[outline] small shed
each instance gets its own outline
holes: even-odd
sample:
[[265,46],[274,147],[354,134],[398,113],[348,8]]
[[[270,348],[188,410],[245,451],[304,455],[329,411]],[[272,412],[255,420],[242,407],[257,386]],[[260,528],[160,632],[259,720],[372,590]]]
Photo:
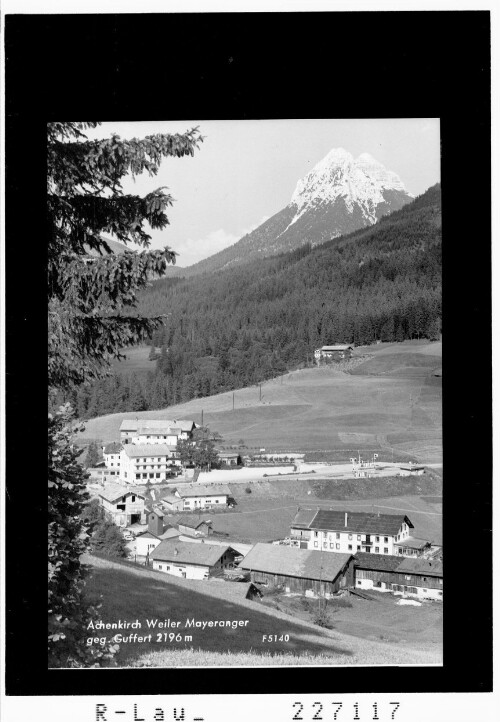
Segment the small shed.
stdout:
[[311,550],[261,543],[257,543],[239,564],[239,569],[250,572],[251,581],[255,583],[281,587],[288,592],[295,592],[304,594],[309,591],[319,596],[327,596],[337,593],[340,589],[354,585],[354,555],[338,553],[334,554]]

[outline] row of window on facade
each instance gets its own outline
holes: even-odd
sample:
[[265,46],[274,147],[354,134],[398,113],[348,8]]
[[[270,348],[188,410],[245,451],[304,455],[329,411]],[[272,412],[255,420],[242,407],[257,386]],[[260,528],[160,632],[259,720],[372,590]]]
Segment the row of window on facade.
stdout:
[[[341,546],[340,543],[330,543],[330,549],[335,549],[340,550]],[[389,549],[384,546],[383,551],[384,555],[389,553]],[[374,550],[375,553],[380,553],[380,547],[375,547]],[[353,550],[353,544],[348,544],[348,550],[351,551]],[[328,548],[327,542],[323,542],[323,548]],[[357,551],[361,551],[362,548],[361,545],[357,545]],[[314,541],[314,547],[318,549],[318,542]],[[368,551],[371,549],[363,546],[363,551]],[[359,535],[358,538],[359,540]]]
[[[352,540],[353,538],[353,534],[348,534],[348,540]],[[361,541],[361,534],[357,534],[357,541]],[[376,542],[380,542],[380,536],[375,536],[375,538]],[[340,534],[338,531],[336,534],[336,539],[340,539]],[[386,535],[384,538],[384,542],[388,544],[388,538]],[[314,533],[314,537],[316,538],[318,537],[318,533],[316,530]],[[366,535],[366,541],[369,541],[369,535]],[[397,536],[398,540],[399,540],[399,535]]]

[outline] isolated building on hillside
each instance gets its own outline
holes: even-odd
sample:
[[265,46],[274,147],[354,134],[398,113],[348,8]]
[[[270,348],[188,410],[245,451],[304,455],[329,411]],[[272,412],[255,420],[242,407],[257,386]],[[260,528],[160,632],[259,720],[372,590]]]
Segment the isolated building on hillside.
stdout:
[[120,439],[122,443],[127,444],[131,443],[142,444],[165,444],[176,446],[179,439],[187,439],[191,438],[192,433],[196,426],[195,422],[191,420],[143,419],[124,419],[121,424],[120,429]]
[[421,465],[417,465],[410,462],[409,464],[403,465],[400,466],[400,476],[422,475],[425,471],[425,467]]
[[106,468],[115,468],[115,469],[120,467],[120,454],[122,446],[119,442],[114,442],[103,447],[103,457]]
[[235,559],[240,555],[230,546],[212,545],[208,543],[194,543],[168,540],[163,542],[154,549],[150,555],[153,562],[153,569],[177,576],[189,579],[207,579],[211,576],[219,576],[223,575],[224,570],[234,567]]
[[113,522],[119,526],[125,527],[145,520],[145,499],[144,495],[139,494],[122,485],[116,484],[107,484],[99,491],[98,495],[101,505],[108,516]]
[[341,344],[339,345],[326,345],[313,351],[316,362],[326,359],[334,360],[338,361],[350,358],[352,353],[353,347],[350,345]]
[[193,484],[184,484],[179,486],[175,491],[175,495],[183,500],[184,510],[190,510],[202,508],[211,508],[219,506],[226,506],[229,497],[231,493],[227,484],[201,484],[195,483]]
[[134,484],[159,483],[173,476],[181,468],[176,447],[165,444],[145,445],[127,444],[122,447],[120,458],[120,477],[123,482]]
[[301,509],[299,508],[291,524],[290,534],[293,546],[298,546],[301,548],[308,548],[308,544],[311,536],[311,531],[309,527],[317,513],[319,509]]
[[416,597],[441,600],[443,597],[443,565],[442,561],[421,558],[413,559],[408,558],[403,560],[395,570],[392,586],[393,591]]
[[319,596],[328,596],[354,584],[354,557],[350,554],[325,554],[321,552],[262,543],[257,543],[239,564],[238,568],[244,571],[250,572],[251,582],[281,587],[287,592],[294,592],[301,593],[312,592]]
[[362,552],[380,554],[395,554],[395,544],[408,538],[410,529],[413,525],[409,518],[403,514],[398,515],[343,511],[318,510],[308,527],[311,533],[308,542],[308,549],[342,553],[351,553]]
[[192,517],[183,517],[177,520],[177,527],[180,533],[195,537],[206,537],[212,534],[212,522],[209,520],[199,520],[194,516]]

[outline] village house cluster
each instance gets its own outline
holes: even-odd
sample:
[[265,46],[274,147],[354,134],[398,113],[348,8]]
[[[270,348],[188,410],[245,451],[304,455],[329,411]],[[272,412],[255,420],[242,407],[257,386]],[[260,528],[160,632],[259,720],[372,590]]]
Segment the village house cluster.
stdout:
[[[233,503],[229,486],[223,483],[171,482],[180,468],[177,447],[179,440],[192,438],[196,423],[186,420],[151,420],[127,419],[121,423],[120,440],[103,447],[104,468],[92,470],[94,479],[100,479],[97,496],[108,518],[125,530],[135,560],[165,574],[200,581],[215,577],[227,581],[238,579],[250,584],[253,596],[259,596],[259,586],[270,585],[289,593],[328,597],[345,590],[373,590],[411,596],[415,598],[441,600],[443,596],[443,571],[441,548],[413,535],[414,525],[406,514],[386,514],[312,508],[298,508],[287,539],[266,543],[246,544],[230,541],[227,534],[215,531],[213,522],[191,512],[222,509]],[[409,464],[406,473],[419,474],[422,469]],[[234,465],[236,454],[227,454],[226,466]]]

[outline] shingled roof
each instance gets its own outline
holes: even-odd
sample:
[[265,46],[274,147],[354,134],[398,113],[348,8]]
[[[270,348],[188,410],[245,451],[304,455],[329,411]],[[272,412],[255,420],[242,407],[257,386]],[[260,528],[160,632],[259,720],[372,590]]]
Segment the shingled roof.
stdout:
[[176,447],[171,445],[163,444],[126,444],[124,447],[125,452],[130,458],[145,457],[171,456],[172,452],[176,451]]
[[148,428],[158,433],[160,429],[176,428],[189,433],[196,425],[194,421],[190,420],[150,419],[140,418],[136,418],[134,419],[123,419],[120,426],[120,431],[135,432],[140,428]]
[[177,491],[181,498],[188,497],[210,496],[229,495],[231,494],[229,486],[224,483],[211,485],[205,484],[194,483],[192,484],[185,484],[177,486]]
[[263,543],[257,543],[239,564],[237,568],[253,571],[259,571],[267,573],[315,580],[334,581],[353,555],[349,554],[324,552]]
[[204,524],[208,525],[212,525],[211,519],[203,520],[196,519],[194,518],[182,517],[177,520],[177,526],[182,525],[194,529],[196,529]]
[[215,565],[228,549],[233,549],[229,546],[214,545],[207,543],[197,543],[177,541],[165,540],[149,555],[154,561],[169,561],[182,564],[192,564],[202,566],[211,566]]
[[310,525],[317,513],[319,509],[301,509],[299,508],[291,524],[291,528],[301,528],[308,529]]
[[418,558],[405,558],[395,570],[399,573],[414,574],[418,575],[439,577],[443,577],[443,565],[442,561],[433,560],[420,557]]
[[[396,515],[359,512],[319,510],[316,514],[313,520],[309,526],[310,529],[317,529],[335,531],[346,531],[354,533],[362,533],[384,535],[389,535],[393,536],[397,534],[403,522],[406,522],[411,529],[413,525],[407,516],[403,514]],[[344,519],[347,513],[347,523]]]
[[355,556],[355,563],[356,568],[367,570],[393,572],[401,563],[401,557],[390,555],[377,554],[358,552]]
[[117,484],[112,484],[112,483],[104,486],[97,494],[110,502],[113,502],[122,497],[131,494],[139,497],[145,499],[144,495],[134,491],[129,487]]
[[113,442],[105,446],[104,451],[105,454],[115,454],[119,453],[122,447],[121,443],[117,442]]

